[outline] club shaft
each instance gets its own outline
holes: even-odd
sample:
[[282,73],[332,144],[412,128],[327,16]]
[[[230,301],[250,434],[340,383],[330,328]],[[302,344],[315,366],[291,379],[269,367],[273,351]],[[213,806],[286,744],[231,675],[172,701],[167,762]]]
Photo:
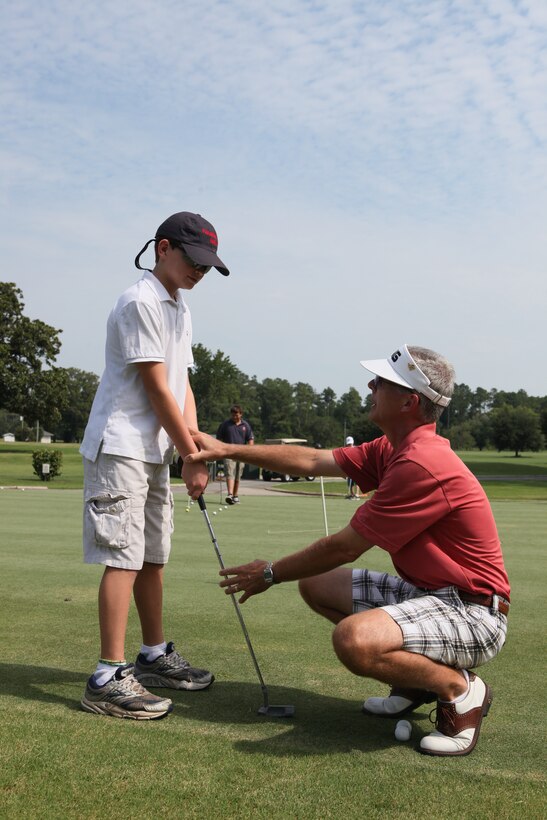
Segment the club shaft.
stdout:
[[[247,644],[260,684],[264,701],[264,706],[268,707],[269,703],[268,690],[259,666],[239,604],[234,593],[230,593],[231,598]],[[198,503],[203,513],[220,567],[224,570],[225,566],[220,550],[207,510],[203,496],[198,497]]]

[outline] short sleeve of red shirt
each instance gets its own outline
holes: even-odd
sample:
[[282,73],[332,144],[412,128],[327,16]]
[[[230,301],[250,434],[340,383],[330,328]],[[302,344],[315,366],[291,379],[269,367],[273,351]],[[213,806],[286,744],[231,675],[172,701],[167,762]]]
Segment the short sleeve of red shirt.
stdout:
[[386,464],[393,454],[393,449],[386,438],[383,436],[357,446],[351,446],[333,449],[333,456],[335,460],[347,476],[351,478],[360,488],[362,492],[368,492],[377,488],[382,478]]
[[395,553],[413,539],[448,513],[450,508],[439,482],[423,467],[410,460],[402,458],[389,464],[384,474],[380,487],[369,501],[358,509],[351,521],[352,528],[364,538],[391,553]]

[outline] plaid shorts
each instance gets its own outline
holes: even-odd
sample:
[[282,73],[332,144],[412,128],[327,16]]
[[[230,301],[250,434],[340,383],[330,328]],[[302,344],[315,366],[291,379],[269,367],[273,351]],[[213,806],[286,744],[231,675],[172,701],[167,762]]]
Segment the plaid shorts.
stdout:
[[499,611],[461,601],[456,587],[451,586],[432,591],[421,589],[399,578],[388,574],[366,570],[353,570],[352,577],[353,612],[356,613],[381,606],[400,627],[403,635],[403,650],[423,655],[451,667],[468,669],[480,666],[496,656],[504,644],[507,630],[507,618]]

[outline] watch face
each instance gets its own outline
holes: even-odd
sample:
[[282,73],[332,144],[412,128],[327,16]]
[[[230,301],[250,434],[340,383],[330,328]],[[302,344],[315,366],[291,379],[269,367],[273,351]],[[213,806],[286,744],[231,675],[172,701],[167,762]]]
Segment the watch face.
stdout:
[[271,565],[268,565],[268,566],[264,568],[264,573],[263,571],[265,581],[270,584],[273,583],[273,573]]

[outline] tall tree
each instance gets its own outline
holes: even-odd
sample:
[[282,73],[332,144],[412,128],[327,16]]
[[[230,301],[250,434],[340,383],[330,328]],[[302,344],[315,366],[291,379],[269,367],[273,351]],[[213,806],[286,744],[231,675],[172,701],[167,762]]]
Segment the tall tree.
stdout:
[[506,404],[492,410],[489,415],[492,430],[491,435],[492,441],[498,450],[513,450],[517,458],[523,450],[539,451],[544,445],[544,438],[542,433],[539,415],[530,408],[521,406],[513,406]]
[[293,423],[298,432],[298,437],[309,438],[311,433],[311,426],[315,418],[316,412],[315,408],[318,398],[317,394],[313,387],[307,383],[299,382],[294,385],[293,393],[295,418]]
[[474,392],[471,401],[470,414],[473,416],[484,414],[489,408],[491,400],[491,392],[479,386]]
[[23,315],[24,304],[22,291],[13,283],[0,282],[0,406],[24,416],[29,421],[39,420],[46,426],[52,427],[58,420],[65,401],[66,378],[61,369],[52,366],[62,346],[58,335],[63,332],[39,320],[32,320]]
[[473,393],[469,386],[463,383],[454,385],[454,392],[449,407],[449,413],[443,414],[443,419],[449,416],[450,425],[465,421],[469,416],[473,401]]
[[352,386],[347,392],[342,395],[336,405],[334,412],[335,417],[340,423],[346,434],[356,438],[356,430],[360,425],[364,411],[361,397],[358,391]]
[[230,406],[234,403],[242,403],[242,388],[248,378],[231,362],[230,358],[219,350],[215,354],[200,344],[196,344],[193,348],[195,367],[190,376],[190,380],[196,401],[199,422],[202,429],[215,433],[220,423],[228,416]]
[[306,437],[301,434],[300,426],[296,420],[293,387],[287,380],[266,378],[261,384],[258,391],[260,400],[260,409],[263,434],[265,438],[296,437]]
[[54,431],[57,438],[61,439],[65,442],[81,441],[99,382],[99,378],[95,373],[84,371],[74,368],[69,368],[64,371],[66,378],[66,392],[67,400],[65,408],[61,411],[61,417]]
[[334,415],[337,399],[335,391],[331,388],[327,386],[321,393],[318,398],[317,407],[317,411],[319,415],[324,416]]
[[522,389],[518,391],[501,391],[494,389],[492,391],[492,408],[499,408],[507,405],[513,407],[526,406],[530,406],[531,400],[526,391]]

